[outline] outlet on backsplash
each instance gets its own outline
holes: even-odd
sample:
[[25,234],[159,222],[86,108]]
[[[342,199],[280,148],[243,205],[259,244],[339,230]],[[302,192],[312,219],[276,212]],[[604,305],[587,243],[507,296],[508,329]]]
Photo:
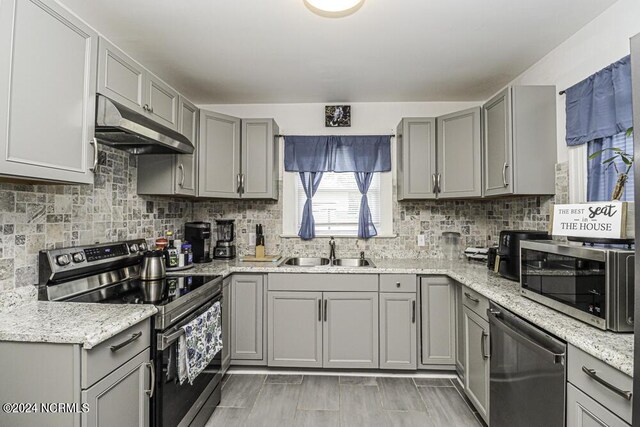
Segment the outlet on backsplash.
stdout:
[[419,247],[423,247],[426,246],[425,235],[424,235],[421,234],[417,236],[417,244]]

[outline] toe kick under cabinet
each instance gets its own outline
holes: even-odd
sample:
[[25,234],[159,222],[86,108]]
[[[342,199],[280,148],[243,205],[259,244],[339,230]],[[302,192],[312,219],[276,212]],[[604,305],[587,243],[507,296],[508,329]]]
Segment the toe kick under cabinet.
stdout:
[[[0,363],[5,367],[0,374],[0,401],[39,404],[37,413],[10,413],[0,412],[0,425],[17,427],[60,426],[104,427],[117,426],[149,426],[150,397],[153,392],[152,377],[153,365],[150,359],[150,321],[146,320],[89,349],[83,349],[81,345],[34,342],[0,342]],[[57,403],[65,404],[64,409],[58,409]]]
[[378,324],[379,297],[378,292],[378,276],[374,274],[270,274],[268,279],[267,338],[268,357],[267,366],[291,367],[344,368],[375,369],[379,367]]

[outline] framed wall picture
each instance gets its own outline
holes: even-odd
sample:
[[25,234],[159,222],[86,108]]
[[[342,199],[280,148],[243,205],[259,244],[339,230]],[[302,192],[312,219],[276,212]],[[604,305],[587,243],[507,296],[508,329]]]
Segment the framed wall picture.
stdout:
[[351,106],[347,105],[334,105],[332,106],[325,106],[325,127],[351,127]]

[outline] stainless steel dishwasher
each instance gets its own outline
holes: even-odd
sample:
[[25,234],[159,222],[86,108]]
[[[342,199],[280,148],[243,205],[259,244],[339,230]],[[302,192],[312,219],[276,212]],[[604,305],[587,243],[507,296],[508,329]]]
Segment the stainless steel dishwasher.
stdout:
[[530,426],[561,427],[565,425],[566,386],[566,344],[553,337],[498,305],[491,302],[488,311],[490,323],[490,427],[525,427]]

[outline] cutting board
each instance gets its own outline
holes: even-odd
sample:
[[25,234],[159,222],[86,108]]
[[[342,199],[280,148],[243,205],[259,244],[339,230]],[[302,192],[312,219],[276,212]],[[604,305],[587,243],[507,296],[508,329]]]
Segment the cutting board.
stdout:
[[275,262],[281,259],[281,255],[265,255],[264,257],[246,256],[242,257],[242,261],[245,262]]

